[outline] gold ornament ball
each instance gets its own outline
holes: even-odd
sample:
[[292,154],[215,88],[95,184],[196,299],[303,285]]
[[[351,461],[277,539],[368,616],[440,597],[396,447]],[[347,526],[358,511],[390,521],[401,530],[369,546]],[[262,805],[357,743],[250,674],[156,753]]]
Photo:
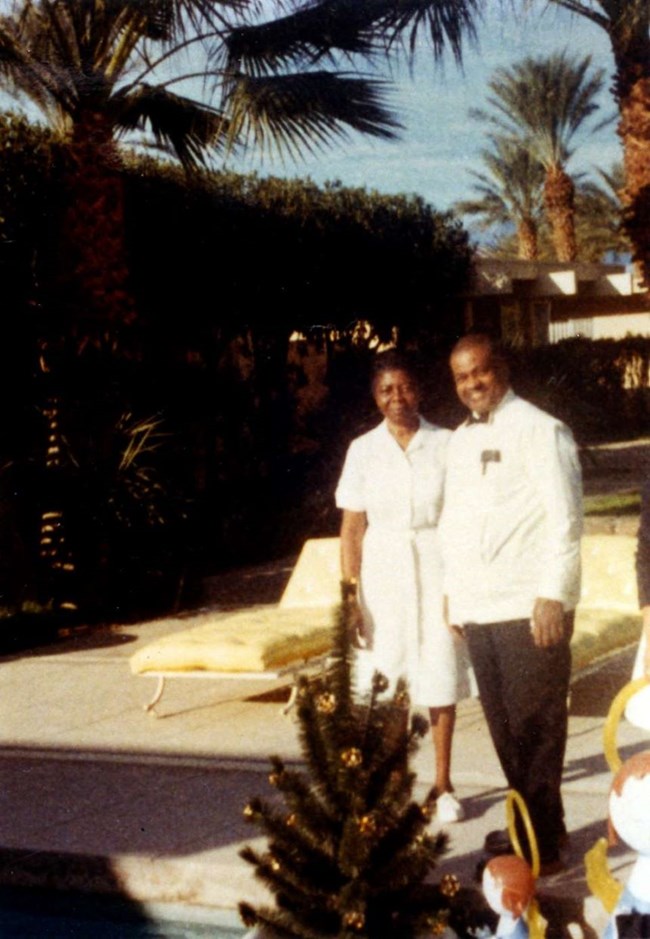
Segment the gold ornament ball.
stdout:
[[327,714],[333,713],[336,707],[336,698],[334,694],[330,692],[326,692],[317,697],[317,710],[322,713]]
[[445,874],[441,879],[440,888],[443,895],[449,897],[453,897],[460,891],[460,883],[455,874]]
[[420,808],[423,819],[427,822],[431,821],[433,814],[434,809],[430,803],[424,803]]
[[365,918],[364,914],[358,911],[352,911],[345,914],[343,918],[343,924],[347,927],[355,929],[359,931],[363,929],[365,925]]
[[347,768],[355,768],[361,765],[362,761],[362,753],[357,747],[352,747],[342,751],[340,759]]
[[289,827],[293,827],[295,826],[297,821],[297,817],[295,813],[292,813],[286,817],[286,825]]
[[243,814],[246,819],[251,819],[254,817],[255,813],[253,806],[251,804],[247,804],[243,810]]
[[404,709],[408,709],[410,706],[410,699],[409,694],[405,691],[401,691],[396,695],[395,702],[397,706]]
[[269,774],[268,780],[270,784],[275,787],[279,785],[281,777],[279,773],[275,772],[271,772],[273,773]]
[[371,815],[364,815],[359,820],[358,825],[360,833],[364,835],[373,835],[377,830],[377,820]]

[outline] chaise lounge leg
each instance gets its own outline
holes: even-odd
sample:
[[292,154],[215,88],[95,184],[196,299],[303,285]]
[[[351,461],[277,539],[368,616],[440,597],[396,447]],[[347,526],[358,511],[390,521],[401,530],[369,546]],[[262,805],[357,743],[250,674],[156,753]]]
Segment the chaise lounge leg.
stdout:
[[149,703],[144,706],[144,710],[148,713],[154,714],[152,716],[157,716],[154,709],[156,705],[160,700],[162,696],[164,688],[165,680],[164,676],[158,676],[157,686],[153,697]]
[[281,709],[281,713],[283,716],[287,716],[293,708],[297,699],[298,687],[298,676],[297,673],[294,677],[288,701]]

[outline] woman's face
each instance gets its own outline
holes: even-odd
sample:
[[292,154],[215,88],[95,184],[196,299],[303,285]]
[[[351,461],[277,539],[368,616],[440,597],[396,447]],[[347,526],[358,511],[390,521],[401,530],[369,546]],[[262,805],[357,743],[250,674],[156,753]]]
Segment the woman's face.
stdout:
[[378,409],[389,422],[396,425],[413,425],[417,419],[420,400],[420,393],[416,381],[408,372],[400,369],[382,371],[377,377],[373,385],[373,396]]

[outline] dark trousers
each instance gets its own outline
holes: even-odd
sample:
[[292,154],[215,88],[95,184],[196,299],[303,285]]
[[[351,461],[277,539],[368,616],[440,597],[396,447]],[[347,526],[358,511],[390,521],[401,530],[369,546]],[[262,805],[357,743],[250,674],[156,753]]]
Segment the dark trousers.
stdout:
[[567,737],[568,713],[567,700],[571,668],[570,637],[573,626],[573,614],[567,614],[566,639],[551,648],[539,649],[534,645],[528,620],[486,624],[466,624],[465,632],[483,709],[492,739],[509,787],[517,790],[526,802],[536,836],[542,863],[558,858],[559,838],[566,832],[560,788]]

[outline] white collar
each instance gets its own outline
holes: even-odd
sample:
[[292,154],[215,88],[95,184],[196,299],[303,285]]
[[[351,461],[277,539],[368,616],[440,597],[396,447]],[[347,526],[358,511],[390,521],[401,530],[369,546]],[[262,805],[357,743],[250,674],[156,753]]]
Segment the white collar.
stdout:
[[387,419],[384,419],[380,426],[383,430],[384,435],[404,453],[408,453],[420,448],[424,445],[424,440],[421,432],[427,423],[419,414],[418,416],[419,426],[404,450],[390,432]]
[[[497,404],[488,414],[486,420],[482,421],[482,423],[490,424],[494,423],[495,417],[502,409],[506,405],[510,402],[515,399],[516,395],[509,386]],[[470,412],[475,421],[479,419],[480,416],[475,412]],[[467,418],[464,424],[468,427],[471,423],[469,418]]]

